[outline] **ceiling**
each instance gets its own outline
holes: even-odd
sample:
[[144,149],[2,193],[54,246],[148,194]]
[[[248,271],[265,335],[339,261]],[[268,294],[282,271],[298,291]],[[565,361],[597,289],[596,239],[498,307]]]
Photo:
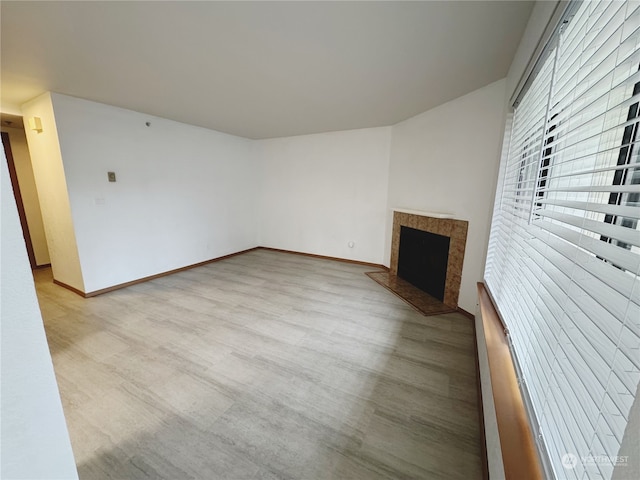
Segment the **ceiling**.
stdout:
[[520,1],[332,2],[139,2],[11,2],[2,0],[1,7],[1,111],[20,115],[20,105],[45,91],[54,91],[250,138],[265,138],[391,125],[505,77],[531,12],[533,2]]
[[24,128],[22,116],[3,113],[0,113],[0,125],[5,127],[16,128],[24,130]]

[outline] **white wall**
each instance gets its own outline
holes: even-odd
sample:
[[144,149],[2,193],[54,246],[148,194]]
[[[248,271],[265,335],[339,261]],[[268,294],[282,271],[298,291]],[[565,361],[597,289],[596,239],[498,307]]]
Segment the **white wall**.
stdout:
[[633,403],[629,412],[628,421],[617,457],[625,457],[614,468],[612,476],[612,480],[634,480],[640,478],[640,384],[638,384]]
[[[85,288],[87,293],[257,246],[258,230],[256,211],[257,187],[256,165],[249,140],[127,110],[53,93],[52,98],[76,235]],[[115,171],[117,182],[111,184],[106,176],[109,171]]]
[[491,380],[487,347],[482,317],[480,311],[478,311],[474,320],[476,332],[477,350],[478,364],[480,372],[481,392],[487,457],[487,466],[490,480],[506,480],[496,412]]
[[[260,205],[261,229],[261,245],[271,247],[381,264],[383,260],[388,180],[389,150],[391,127],[383,127],[290,137],[257,141],[255,146],[262,173]],[[355,242],[352,249],[348,245],[350,241]]]
[[[454,214],[455,218],[468,221],[469,225],[459,301],[459,307],[475,313],[477,300],[476,282],[482,281],[505,117],[505,81],[504,79],[395,125],[392,130],[392,136],[388,202],[389,208],[398,207],[434,212],[445,212]],[[386,252],[385,265],[389,264],[389,249],[392,224],[392,217],[389,211],[387,223]]]
[[21,229],[9,179],[5,157],[3,151],[0,168],[1,216],[1,238],[0,261],[2,266],[0,276],[0,331],[1,373],[0,414],[1,422],[0,449],[0,479],[73,479],[78,477],[52,365]]
[[[40,205],[50,259],[54,278],[63,283],[84,292],[84,284],[80,264],[71,209],[56,126],[50,92],[48,92],[23,105],[22,111]],[[27,125],[28,119],[35,116],[41,118],[43,131],[38,133],[29,129]]]
[[24,208],[25,214],[33,249],[36,265],[45,265],[51,262],[49,256],[44,228],[31,160],[24,130],[22,125],[18,128],[1,126],[1,131],[6,132],[9,136],[10,144]]

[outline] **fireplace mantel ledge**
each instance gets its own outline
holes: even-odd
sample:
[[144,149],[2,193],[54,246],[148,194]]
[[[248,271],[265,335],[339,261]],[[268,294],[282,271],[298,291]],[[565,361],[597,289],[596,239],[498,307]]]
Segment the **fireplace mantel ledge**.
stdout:
[[453,219],[454,215],[449,213],[437,212],[431,212],[416,210],[401,208],[392,208],[392,211],[423,216],[435,218],[449,219]]

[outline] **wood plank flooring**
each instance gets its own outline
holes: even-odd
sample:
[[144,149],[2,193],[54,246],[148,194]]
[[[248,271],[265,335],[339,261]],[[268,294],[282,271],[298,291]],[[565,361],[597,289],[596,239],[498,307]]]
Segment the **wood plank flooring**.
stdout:
[[35,271],[36,286],[79,473],[81,479],[477,479],[481,478],[480,442],[472,322],[458,313],[425,317],[364,274],[370,267],[262,250],[248,253],[86,300],[52,283],[50,270]]

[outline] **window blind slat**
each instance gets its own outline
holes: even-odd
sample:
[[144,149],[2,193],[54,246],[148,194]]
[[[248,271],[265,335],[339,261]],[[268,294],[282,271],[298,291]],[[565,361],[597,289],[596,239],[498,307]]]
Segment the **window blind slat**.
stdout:
[[[602,110],[599,112],[590,112],[587,108],[583,108],[582,117],[587,117],[579,124],[574,126],[557,140],[550,142],[549,147],[555,148],[556,156],[560,156],[564,151],[576,146],[581,142],[584,143],[590,140],[601,138],[604,134],[614,132],[629,126],[634,125],[638,120],[634,118],[629,120],[623,121],[604,130],[595,128],[593,133],[585,135],[581,132],[590,130],[589,126],[599,121],[603,121],[605,115],[612,110],[625,110],[637,103],[640,99],[640,94],[619,102],[607,111]],[[605,100],[604,93],[602,98],[596,100]],[[559,131],[553,132],[557,137]],[[591,113],[593,116],[587,116]]]
[[[602,352],[604,345],[614,344],[617,340],[623,325],[622,321],[618,319],[594,298],[588,296],[583,288],[570,275],[566,274],[568,265],[559,255],[554,255],[551,263],[553,267],[550,271],[546,272],[556,285],[558,291],[551,293],[555,296],[560,293],[566,296],[564,315],[575,323],[568,323],[572,328],[578,325],[584,327],[592,322],[597,326],[602,335],[594,337],[596,342],[601,342],[598,351]],[[633,352],[622,351],[632,362],[640,367],[640,359],[634,358]],[[605,352],[601,359],[612,358],[611,352]],[[552,258],[548,253],[545,258]],[[577,297],[580,301],[573,300]]]
[[629,218],[640,219],[640,207],[636,206],[624,206],[605,204],[600,203],[557,199],[541,199],[538,203],[545,205],[551,205],[579,210],[595,212],[619,216]]
[[[614,311],[623,318],[626,310],[625,299],[629,299],[640,307],[640,291],[634,289],[635,277],[620,269],[555,236],[543,230],[536,229],[534,234],[536,239],[542,244],[551,246],[554,250],[562,255],[567,259],[565,267],[575,263],[584,272],[590,276],[588,281],[585,277],[586,291],[595,298],[603,297],[601,304],[611,304],[621,307],[609,310]],[[613,293],[609,289],[615,290],[619,296]]]
[[488,249],[485,281],[509,330],[510,343],[530,400],[532,419],[542,433],[548,474],[557,478],[611,478],[613,465],[579,465],[569,470],[562,465],[562,455],[616,455],[621,443],[640,376],[640,138],[640,3],[627,1],[578,2],[568,10],[573,13],[552,38],[554,54],[543,57],[528,91],[520,95],[505,140]]
[[640,185],[636,184],[630,184],[626,185],[615,185],[611,186],[605,185],[586,185],[552,188],[548,188],[542,191],[549,192],[600,192],[623,193],[627,192],[630,193],[640,193]]
[[560,222],[590,231],[594,233],[621,241],[633,245],[640,247],[640,231],[603,222],[595,221],[584,217],[547,210],[540,210],[536,212],[542,216],[560,221]]
[[[617,171],[622,171],[632,169],[640,168],[640,164],[638,162],[622,165],[608,165],[594,168],[570,169],[570,173],[558,174],[552,175],[556,180],[564,178],[572,178],[586,175],[590,175],[602,173],[613,173]],[[590,164],[595,164],[596,155],[590,153],[583,156],[577,156],[572,160],[564,162],[557,162],[559,167],[562,167],[573,162],[578,162]],[[640,139],[638,141],[627,143],[598,152],[598,154],[604,154],[618,152],[623,148],[636,149],[640,143]],[[553,167],[549,166],[540,168],[541,172],[549,172]],[[555,160],[555,156],[546,156],[550,161]],[[530,182],[538,183],[539,179],[534,179]],[[588,159],[593,157],[593,161]]]
[[637,272],[640,267],[640,256],[628,250],[609,243],[604,242],[596,238],[586,236],[577,231],[555,223],[547,222],[539,222],[536,226],[549,232],[601,258],[610,262],[616,266],[630,272]]

